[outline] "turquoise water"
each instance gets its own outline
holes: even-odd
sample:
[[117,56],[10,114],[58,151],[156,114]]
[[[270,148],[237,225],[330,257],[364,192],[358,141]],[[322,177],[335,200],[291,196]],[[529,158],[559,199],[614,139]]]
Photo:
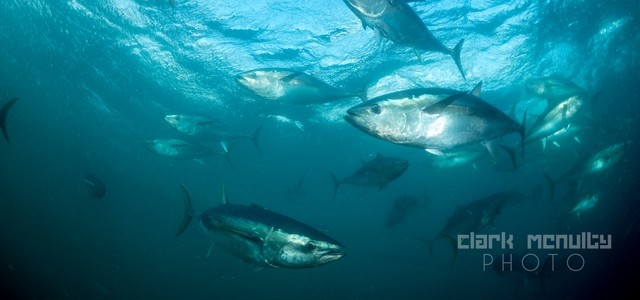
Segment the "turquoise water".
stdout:
[[[630,273],[639,265],[633,246],[640,233],[636,188],[638,179],[637,141],[640,55],[639,10],[636,1],[431,1],[410,4],[434,35],[448,48],[465,38],[460,57],[468,79],[463,80],[449,55],[421,51],[421,63],[412,49],[383,39],[379,44],[372,29],[365,30],[343,1],[272,1],[58,0],[11,0],[0,3],[0,84],[0,105],[17,96],[18,100],[5,119],[12,144],[0,142],[0,297],[19,299],[296,299],[405,299],[576,298],[632,290]],[[360,102],[356,97],[312,106],[269,103],[237,85],[235,74],[266,66],[300,70],[345,91],[357,93],[365,87],[368,98],[415,87],[442,87],[466,91],[483,80],[482,98],[507,113],[513,105],[519,117],[527,109],[530,126],[542,112],[539,99],[524,91],[526,79],[553,75],[569,79],[590,93],[585,108],[589,128],[542,151],[539,144],[530,144],[517,172],[504,162],[493,163],[488,157],[456,168],[436,169],[429,166],[434,154],[372,138],[343,120],[346,110]],[[221,186],[225,184],[231,203],[255,203],[312,225],[344,243],[349,255],[327,265],[305,270],[257,269],[214,246],[209,256],[210,239],[195,225],[177,239],[174,235],[184,212],[180,184],[188,186],[197,212],[219,204]],[[453,265],[451,248],[444,240],[435,241],[431,254],[425,240],[434,239],[457,208],[494,193],[514,188],[527,196],[504,207],[493,223],[481,233],[513,233],[518,255],[533,251],[541,259],[557,253],[557,269],[540,277],[520,272],[496,273],[492,268],[482,269],[485,253],[497,257],[509,250],[459,250]],[[185,138],[162,119],[169,114],[202,114],[226,123],[235,133],[250,135],[261,125],[258,151],[249,141],[240,141],[231,147],[228,161],[219,156],[182,160],[159,156],[144,147],[145,140]],[[383,189],[341,185],[334,201],[331,174],[344,178],[378,153],[405,159],[411,164],[405,173]],[[553,201],[543,174],[557,179],[581,157],[618,142],[630,142],[622,160],[604,172],[572,184],[559,184]],[[528,250],[523,246],[528,234],[579,234],[583,232],[612,235],[612,250]],[[385,229],[384,223],[396,197],[406,194],[422,199],[422,204],[397,226]],[[577,216],[568,214],[571,204],[584,189],[600,195],[594,207]],[[104,197],[93,197],[83,180],[89,173],[101,180],[107,189]],[[570,254],[579,254],[586,264],[579,272],[568,269],[565,261]]]

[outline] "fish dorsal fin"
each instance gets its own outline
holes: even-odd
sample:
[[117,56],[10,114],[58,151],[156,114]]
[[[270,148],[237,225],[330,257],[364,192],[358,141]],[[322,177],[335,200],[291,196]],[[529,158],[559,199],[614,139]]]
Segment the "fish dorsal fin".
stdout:
[[469,92],[462,92],[446,97],[445,99],[441,100],[434,104],[427,107],[422,108],[422,111],[427,113],[430,114],[441,114],[445,108],[456,100],[467,94]]
[[283,77],[280,80],[284,82],[289,82],[303,73],[296,71],[291,74]]
[[224,205],[228,205],[229,203],[225,188],[224,184],[223,186],[222,184],[222,204]]
[[483,83],[483,81],[481,81],[476,84],[476,85],[470,92],[473,96],[480,97],[482,87]]

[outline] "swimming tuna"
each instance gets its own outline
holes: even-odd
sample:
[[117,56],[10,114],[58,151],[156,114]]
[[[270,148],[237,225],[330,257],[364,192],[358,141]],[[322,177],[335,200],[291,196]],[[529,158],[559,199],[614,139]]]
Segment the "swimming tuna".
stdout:
[[[344,246],[338,241],[322,232],[294,219],[261,207],[255,204],[249,205],[230,204],[223,186],[222,204],[195,216],[203,229],[208,234],[233,255],[248,263],[261,267],[298,269],[314,267],[338,260],[345,255]],[[190,196],[186,188],[182,186],[185,208],[183,219],[176,235],[181,235],[188,227],[194,217]]]
[[384,156],[378,153],[375,157],[365,163],[357,170],[352,174],[342,180],[338,180],[334,174],[331,174],[334,184],[333,198],[335,198],[338,189],[341,184],[350,184],[363,187],[373,186],[377,186],[380,190],[403,174],[409,165],[408,161],[403,159],[392,157]]
[[101,198],[105,196],[107,190],[105,184],[94,174],[86,174],[82,179],[83,183],[85,187],[88,191],[90,195],[96,198]]
[[631,143],[629,142],[622,142],[610,146],[583,157],[574,163],[570,169],[561,175],[558,179],[554,180],[546,174],[544,175],[549,184],[550,188],[551,199],[554,199],[556,185],[561,182],[577,182],[585,178],[609,170],[614,165],[621,161],[623,156]]
[[252,135],[237,133],[228,125],[219,121],[202,116],[196,115],[188,115],[175,114],[171,115],[166,115],[164,119],[170,126],[179,132],[186,135],[197,139],[202,142],[206,142],[217,141],[221,142],[226,151],[228,151],[227,144],[244,139],[251,140],[255,148],[260,152],[258,142],[262,126],[257,128]]
[[[493,225],[494,220],[501,213],[502,209],[507,202],[512,202],[520,199],[524,199],[525,195],[515,190],[508,190],[495,193],[488,196],[472,202],[458,208],[449,218],[447,222],[435,239],[444,239],[450,243],[454,251],[452,263],[455,262],[457,255],[457,234],[467,234],[471,232],[477,232]],[[425,240],[429,247],[430,252],[432,252],[434,240]]]
[[546,144],[546,138],[547,138],[569,127],[575,119],[576,114],[580,111],[584,103],[584,94],[569,96],[568,98],[550,103],[546,111],[537,119],[532,127],[528,129],[525,138],[525,143],[528,143],[540,140],[543,140],[543,148]]
[[244,72],[236,76],[236,81],[242,86],[246,88],[262,98],[276,102],[291,104],[316,104],[328,102],[351,97],[365,97],[361,95],[348,93],[331,86],[320,80],[305,73],[294,70],[282,68],[265,68]]
[[224,156],[228,160],[228,153],[224,151],[219,151],[207,146],[178,139],[155,139],[145,141],[144,144],[146,148],[155,153],[160,155],[177,159],[199,159],[214,155]]
[[385,225],[387,228],[395,226],[403,222],[406,218],[411,213],[420,206],[420,200],[415,197],[407,195],[403,195],[395,198],[393,204],[392,208],[389,213],[386,220]]
[[460,53],[464,40],[462,38],[453,49],[448,48],[441,43],[427,28],[416,12],[406,3],[410,1],[400,0],[343,0],[349,8],[362,22],[363,28],[371,27],[376,33],[376,37],[380,40],[380,36],[384,37],[397,44],[404,45],[414,48],[420,59],[417,49],[429,51],[440,52],[451,56],[463,78],[466,79],[460,60]]
[[481,81],[471,93],[439,88],[425,88],[413,89],[387,94],[357,105],[349,109],[344,119],[357,128],[377,138],[398,144],[421,148],[433,154],[442,155],[449,150],[458,147],[481,143],[492,153],[492,141],[511,132],[517,132],[524,139],[524,126],[516,122],[504,113],[478,97],[481,86]]
[[561,101],[573,96],[579,95],[583,97],[588,93],[586,91],[574,83],[564,78],[556,76],[549,76],[551,77],[533,78],[526,80],[525,87],[528,92],[536,96],[544,98],[551,102]]

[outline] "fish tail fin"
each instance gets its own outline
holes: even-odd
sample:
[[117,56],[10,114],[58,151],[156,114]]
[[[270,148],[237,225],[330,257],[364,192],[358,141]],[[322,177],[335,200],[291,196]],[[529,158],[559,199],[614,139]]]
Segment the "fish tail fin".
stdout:
[[427,239],[421,238],[419,239],[426,244],[429,252],[430,257],[431,256],[433,256],[434,240]]
[[445,239],[451,246],[452,248],[452,258],[451,265],[452,265],[456,262],[458,254],[457,242],[455,238],[449,235],[443,234],[438,237]]
[[333,198],[331,199],[335,200],[338,188],[339,188],[340,182],[335,175],[336,174],[331,173],[330,172],[334,187],[333,190]]
[[556,183],[554,181],[548,174],[544,173],[543,175],[549,185],[550,193],[550,201],[554,201],[553,200],[555,196]]
[[466,81],[466,77],[464,72],[463,69],[460,58],[461,49],[463,45],[464,39],[461,39],[451,51],[451,55],[456,65],[464,80]]
[[13,98],[3,106],[0,110],[0,126],[5,139],[6,140],[9,145],[10,141],[6,125],[6,119],[9,111],[15,103],[17,100],[17,98]]
[[525,154],[525,144],[526,132],[526,128],[527,110],[524,111],[523,119],[521,123],[519,133],[521,137],[522,159],[523,158],[524,160]]
[[262,125],[260,125],[254,132],[251,137],[251,140],[257,152],[261,155],[262,155],[261,146],[260,148],[259,142],[259,138],[261,133],[262,127]]
[[184,210],[183,218],[179,227],[176,233],[176,236],[180,236],[188,227],[193,218],[193,212],[192,205],[189,193],[184,184],[181,184],[183,195],[185,209]]

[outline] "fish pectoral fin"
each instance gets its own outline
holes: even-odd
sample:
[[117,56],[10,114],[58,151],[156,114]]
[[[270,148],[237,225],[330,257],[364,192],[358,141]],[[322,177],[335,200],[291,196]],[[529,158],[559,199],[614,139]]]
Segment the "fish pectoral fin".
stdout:
[[423,62],[421,55],[416,47],[415,49],[414,47],[414,51],[417,57],[420,64],[424,63]]
[[493,142],[489,141],[486,141],[481,143],[489,153],[491,157],[494,164],[497,162],[498,158],[495,152]]
[[262,243],[263,239],[260,237],[254,234],[252,234],[248,232],[243,232],[226,227],[219,227],[222,229],[228,232],[239,236],[247,240],[251,241],[255,243]]
[[469,92],[462,92],[446,97],[445,99],[441,100],[434,104],[426,107],[422,108],[422,111],[426,113],[431,114],[437,115],[442,113],[446,107],[453,103],[456,100],[467,94]]
[[379,46],[380,46],[382,39],[382,35],[379,29],[375,28],[374,29],[376,40],[376,45]]

